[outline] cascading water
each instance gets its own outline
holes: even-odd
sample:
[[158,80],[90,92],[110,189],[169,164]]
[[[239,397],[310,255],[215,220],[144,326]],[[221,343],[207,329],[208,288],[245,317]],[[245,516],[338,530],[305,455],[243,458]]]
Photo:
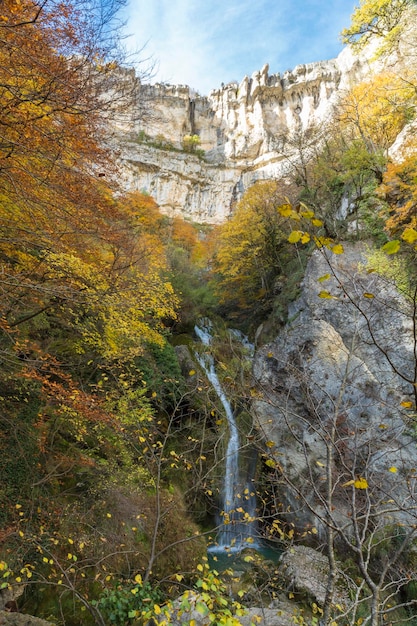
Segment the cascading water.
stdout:
[[[210,551],[222,551],[239,552],[246,547],[256,547],[256,497],[254,493],[250,473],[247,471],[247,478],[242,478],[239,460],[241,446],[235,417],[230,404],[222,388],[217,375],[213,358],[210,353],[196,354],[197,359],[207,376],[221,402],[225,412],[229,429],[229,438],[226,452],[225,471],[222,499],[222,518],[217,537],[217,545],[210,547]],[[207,346],[212,342],[212,326],[209,320],[203,320],[200,326],[195,326],[195,332],[201,343]]]

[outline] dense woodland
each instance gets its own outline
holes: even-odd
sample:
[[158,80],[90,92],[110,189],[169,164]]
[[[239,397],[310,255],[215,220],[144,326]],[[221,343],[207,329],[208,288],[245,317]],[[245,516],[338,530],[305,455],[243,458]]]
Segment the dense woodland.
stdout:
[[[139,98],[136,84],[120,86],[118,69],[125,61],[118,37],[119,0],[102,3],[98,0],[3,0],[0,7],[0,290],[0,401],[0,582],[20,610],[60,624],[145,624],[153,616],[164,624],[171,624],[172,601],[179,597],[184,611],[198,592],[197,611],[213,624],[238,625],[245,606],[253,601],[243,585],[231,596],[222,577],[207,564],[206,545],[214,540],[226,426],[218,402],[188,352],[174,348],[191,342],[194,323],[203,315],[214,319],[222,339],[214,347],[226,390],[240,412],[242,430],[251,434],[250,399],[254,392],[248,366],[224,329],[230,324],[254,337],[260,322],[264,323],[262,342],[275,335],[286,322],[288,304],[297,297],[307,258],[316,247],[341,256],[345,240],[367,240],[382,248],[388,261],[379,268],[413,303],[416,326],[417,150],[414,128],[417,98],[417,48],[412,41],[398,52],[410,22],[404,16],[416,17],[412,0],[362,0],[343,36],[359,53],[371,39],[380,58],[394,54],[396,62],[345,93],[327,127],[301,129],[286,147],[293,166],[290,178],[259,183],[247,191],[226,225],[211,228],[162,215],[150,195],[123,192],[117,185],[117,166],[107,148],[107,116],[121,114]],[[289,544],[298,538],[269,513],[260,525],[268,538]],[[270,600],[281,589],[273,570],[258,565],[262,589]],[[401,157],[391,158],[389,149],[402,131]],[[268,442],[258,442],[264,470],[268,469]],[[326,613],[325,624],[349,624],[349,619]],[[268,502],[268,485],[260,479],[259,498]],[[297,613],[297,623],[318,623],[314,614],[309,621]],[[341,215],[340,205],[349,198],[349,214]],[[415,607],[407,616],[417,621]],[[331,297],[323,287],[322,298]]]

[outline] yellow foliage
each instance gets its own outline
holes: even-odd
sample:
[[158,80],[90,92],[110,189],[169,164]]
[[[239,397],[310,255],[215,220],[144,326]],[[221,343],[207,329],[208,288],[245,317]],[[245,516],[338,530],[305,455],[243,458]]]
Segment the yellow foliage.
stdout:
[[343,29],[341,34],[344,43],[349,43],[361,48],[365,45],[373,38],[377,38],[379,45],[377,54],[391,50],[395,45],[402,30],[403,25],[402,21],[407,10],[412,4],[412,0],[360,0],[353,13],[350,27]]
[[290,249],[287,244],[286,221],[294,212],[288,203],[282,204],[277,183],[273,181],[257,183],[246,192],[229,221],[219,229],[218,244],[215,260],[215,268],[220,277],[218,292],[223,303],[234,299],[241,308],[248,307],[254,300],[265,298],[270,292],[275,276],[280,273],[283,256],[288,255]]
[[368,488],[368,483],[366,479],[362,477],[360,477],[354,481],[354,485],[356,489],[359,489],[364,490]]
[[374,152],[378,149],[386,150],[393,142],[406,123],[415,97],[415,90],[409,83],[402,80],[398,75],[389,73],[375,75],[371,80],[363,82],[353,87],[340,105],[339,118],[342,130],[349,130],[352,136],[364,140],[369,151]]

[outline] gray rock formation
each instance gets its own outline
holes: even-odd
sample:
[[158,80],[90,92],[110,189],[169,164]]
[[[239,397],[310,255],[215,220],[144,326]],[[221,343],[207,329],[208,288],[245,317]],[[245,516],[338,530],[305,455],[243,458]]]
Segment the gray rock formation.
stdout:
[[285,582],[288,591],[295,591],[304,595],[309,601],[313,600],[323,606],[326,594],[326,588],[329,566],[327,557],[310,547],[306,546],[295,546],[290,548],[281,556],[279,570]]
[[49,622],[39,618],[21,613],[16,612],[0,611],[0,626],[52,626],[51,622]]
[[[335,60],[296,66],[294,70],[279,74],[268,75],[268,66],[237,83],[229,84],[211,92],[208,97],[201,97],[186,86],[176,86],[161,84],[140,86],[140,106],[145,108],[146,114],[134,108],[120,120],[113,122],[115,132],[112,148],[119,151],[122,178],[125,188],[144,191],[152,195],[165,213],[180,213],[195,220],[213,223],[224,221],[245,189],[257,180],[281,177],[288,171],[292,148],[285,144],[288,138],[313,126],[323,129],[340,94],[347,89],[351,81],[369,72],[367,56],[356,57],[347,47]],[[195,134],[199,136],[204,157],[182,152],[183,137]]]
[[259,427],[267,440],[275,442],[275,458],[285,477],[278,488],[283,511],[290,510],[288,517],[301,529],[315,527],[320,535],[324,531],[321,521],[326,513],[327,464],[329,443],[335,456],[332,469],[333,488],[331,514],[336,524],[348,528],[352,482],[365,477],[369,484],[367,494],[375,504],[374,515],[415,524],[415,469],[417,465],[416,441],[407,404],[413,397],[415,346],[411,304],[400,295],[391,282],[367,268],[367,248],[362,244],[345,246],[345,253],[341,255],[316,251],[310,260],[302,286],[302,296],[291,307],[290,320],[276,340],[258,350],[254,365],[254,373],[262,396],[253,406]]

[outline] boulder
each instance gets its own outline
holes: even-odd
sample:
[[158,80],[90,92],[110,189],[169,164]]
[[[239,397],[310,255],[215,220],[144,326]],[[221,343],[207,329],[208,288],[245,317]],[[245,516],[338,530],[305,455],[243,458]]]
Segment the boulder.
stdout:
[[53,626],[52,623],[36,617],[17,612],[0,611],[0,626]]

